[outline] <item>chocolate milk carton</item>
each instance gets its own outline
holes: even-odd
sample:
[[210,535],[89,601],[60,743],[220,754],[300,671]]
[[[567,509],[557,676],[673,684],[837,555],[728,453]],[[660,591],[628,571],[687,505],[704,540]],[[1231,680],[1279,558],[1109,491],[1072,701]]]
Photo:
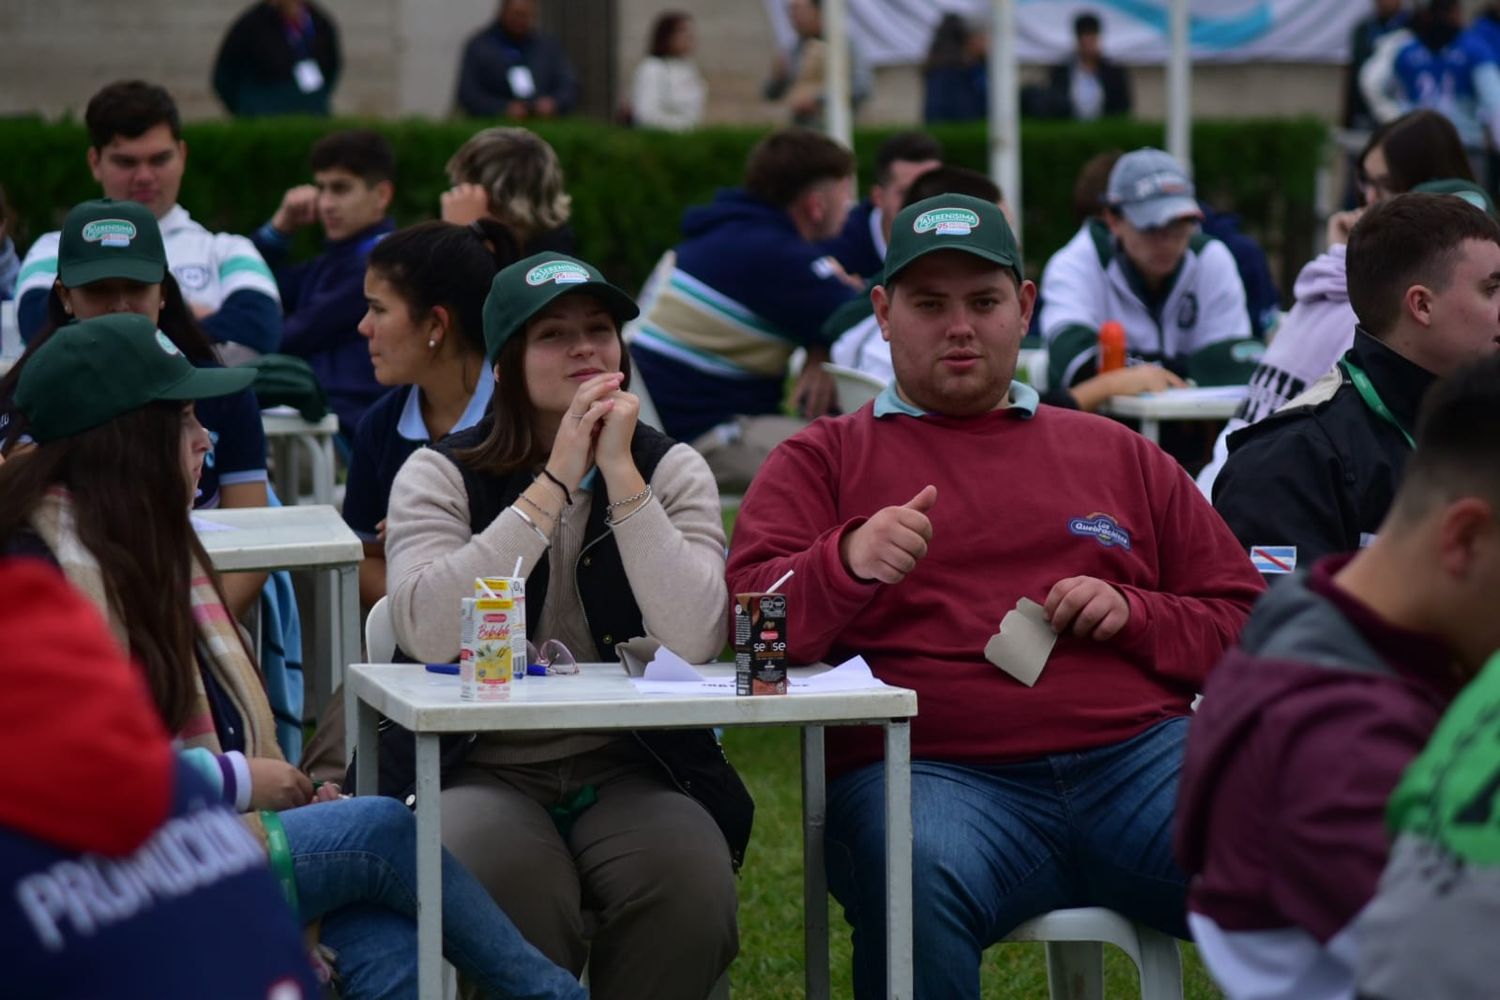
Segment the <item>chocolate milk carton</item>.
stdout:
[[787,614],[786,595],[779,593],[747,593],[735,595],[734,641],[737,695],[785,695],[787,691],[786,668],[787,646]]

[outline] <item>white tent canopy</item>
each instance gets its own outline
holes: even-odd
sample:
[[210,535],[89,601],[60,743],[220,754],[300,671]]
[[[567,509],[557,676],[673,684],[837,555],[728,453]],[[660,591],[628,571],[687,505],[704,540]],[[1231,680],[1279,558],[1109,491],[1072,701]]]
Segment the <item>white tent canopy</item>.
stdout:
[[[1166,65],[1166,146],[1191,171],[1191,63],[1264,61],[1321,63],[1347,62],[1350,33],[1368,7],[1350,0],[1030,0],[823,0],[825,36],[829,42],[826,128],[830,135],[852,146],[852,113],[849,102],[847,38],[856,37],[871,65],[912,64],[922,61],[934,25],[947,12],[989,17],[991,30],[990,63],[990,171],[1019,215],[1020,205],[1018,63],[1059,63],[1072,51],[1072,18],[1085,9],[1096,12],[1103,22],[1106,54],[1120,63]],[[796,41],[782,0],[763,0],[780,45],[788,49]]]

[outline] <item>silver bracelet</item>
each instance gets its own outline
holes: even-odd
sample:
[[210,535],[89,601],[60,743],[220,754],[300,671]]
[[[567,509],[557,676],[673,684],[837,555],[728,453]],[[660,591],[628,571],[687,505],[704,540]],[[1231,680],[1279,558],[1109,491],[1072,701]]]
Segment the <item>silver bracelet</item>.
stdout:
[[[651,492],[648,485],[644,501],[633,510],[621,517],[615,518],[612,510],[606,511],[605,520],[606,525],[612,527],[618,526],[636,515],[647,506],[648,506],[652,498]],[[612,504],[611,507],[616,506]]]
[[543,533],[531,517],[518,507],[513,504],[506,508],[513,512],[524,521],[544,544],[550,545],[550,539],[547,535]]
[[643,490],[631,496],[607,505],[610,510],[621,507],[627,506],[631,503],[645,499],[651,496],[653,491],[651,485],[648,483]]

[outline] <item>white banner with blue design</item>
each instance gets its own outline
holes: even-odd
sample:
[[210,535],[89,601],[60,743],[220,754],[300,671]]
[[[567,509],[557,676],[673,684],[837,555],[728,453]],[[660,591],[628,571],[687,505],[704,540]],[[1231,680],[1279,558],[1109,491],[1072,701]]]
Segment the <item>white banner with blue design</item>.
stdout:
[[[1371,12],[1372,5],[1362,0],[1190,0],[1190,34],[1192,58],[1196,61],[1223,62],[1262,61],[1339,63],[1347,61],[1352,28]],[[1168,53],[1169,0],[1015,0],[1019,59],[1022,63],[1049,64],[1063,62],[1074,49],[1073,20],[1079,13],[1092,12],[1101,17],[1105,56],[1125,64],[1164,64]],[[850,35],[872,65],[922,63],[934,29],[945,12],[988,21],[991,0],[845,0]],[[796,41],[782,0],[763,0],[781,45],[789,49]]]

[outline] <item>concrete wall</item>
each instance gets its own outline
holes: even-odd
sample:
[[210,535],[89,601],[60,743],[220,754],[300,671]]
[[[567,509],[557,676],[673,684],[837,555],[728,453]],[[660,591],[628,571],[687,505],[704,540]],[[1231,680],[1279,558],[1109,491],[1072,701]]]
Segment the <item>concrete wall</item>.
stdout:
[[[105,82],[137,75],[162,83],[175,94],[187,118],[206,118],[223,114],[209,86],[212,61],[222,35],[244,4],[209,0],[0,0],[0,37],[7,43],[0,64],[0,113],[80,114],[90,95]],[[321,0],[341,27],[346,68],[334,102],[338,113],[377,116],[448,114],[463,40],[494,15],[496,0]],[[710,82],[709,119],[718,122],[777,122],[785,117],[780,108],[760,100],[760,87],[770,68],[775,43],[759,0],[673,0],[673,5],[693,14],[698,24],[700,64]],[[1341,70],[1323,66],[1256,65],[1252,66],[1199,66],[1194,73],[1193,111],[1201,116],[1269,115],[1309,113],[1333,120],[1340,105]],[[651,23],[663,0],[546,0],[553,5],[547,15],[575,19],[580,8],[613,6],[612,16],[598,18],[597,25],[617,24],[614,95],[596,95],[599,107],[628,95],[630,76],[645,50]],[[921,105],[920,75],[913,67],[892,67],[878,71],[876,95],[861,112],[860,122],[915,122]],[[1159,119],[1164,111],[1163,75],[1158,68],[1134,69],[1139,115]]]

